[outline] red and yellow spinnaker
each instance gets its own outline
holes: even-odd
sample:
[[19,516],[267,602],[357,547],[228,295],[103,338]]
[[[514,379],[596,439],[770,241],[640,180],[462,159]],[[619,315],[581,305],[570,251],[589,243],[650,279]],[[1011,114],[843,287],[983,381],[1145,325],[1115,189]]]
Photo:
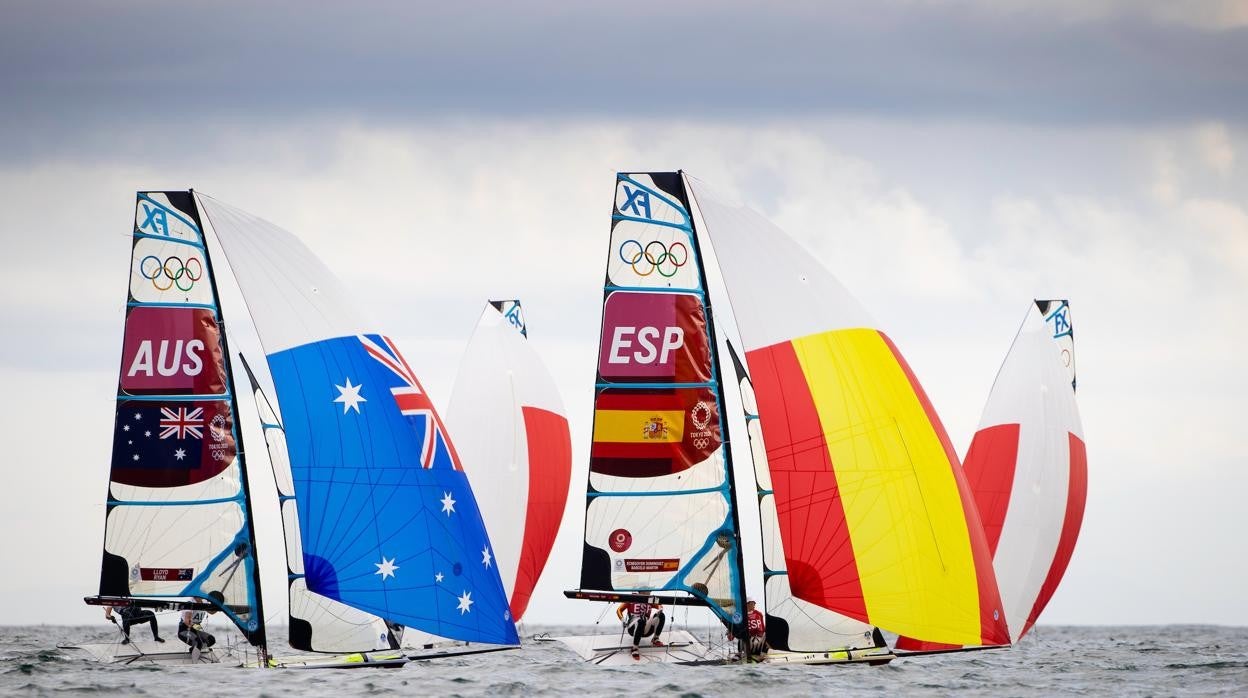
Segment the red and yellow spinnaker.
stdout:
[[908,365],[885,334],[868,328],[824,332],[746,352],[753,373],[792,589],[798,598],[895,632],[948,643],[991,644],[1008,641],[983,531],[945,431]]
[[1001,644],[1009,640],[990,555],[973,498],[938,416],[902,355],[851,294],[809,252],[773,224],[749,208],[722,200],[695,179],[689,184],[705,222],[729,294],[753,382],[792,596],[857,620],[925,641],[953,644]]

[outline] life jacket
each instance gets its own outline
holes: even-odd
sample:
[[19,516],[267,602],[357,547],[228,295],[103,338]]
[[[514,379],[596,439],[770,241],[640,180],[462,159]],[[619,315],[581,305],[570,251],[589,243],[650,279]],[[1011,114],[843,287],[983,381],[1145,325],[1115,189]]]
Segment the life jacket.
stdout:
[[635,618],[639,618],[644,620],[649,618],[652,606],[650,604],[642,602],[627,603],[627,612],[626,621]]
[[765,623],[763,614],[756,609],[748,613],[748,632],[751,637],[756,637],[765,635]]

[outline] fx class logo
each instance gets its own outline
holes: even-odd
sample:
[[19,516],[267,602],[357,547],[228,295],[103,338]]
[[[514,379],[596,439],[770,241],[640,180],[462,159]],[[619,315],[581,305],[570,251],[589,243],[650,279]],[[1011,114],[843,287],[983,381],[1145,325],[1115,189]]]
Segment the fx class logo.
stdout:
[[1072,332],[1069,316],[1069,306],[1063,305],[1048,318],[1053,326],[1053,337],[1058,338],[1070,335]]
[[629,213],[640,218],[651,219],[650,196],[648,192],[640,188],[634,189],[627,184],[623,184],[622,188],[627,200],[620,208],[620,213]]
[[141,202],[141,207],[143,210],[145,217],[143,221],[139,226],[141,231],[153,233],[159,235],[166,236],[170,235],[166,210],[162,207],[158,205],[145,202]]

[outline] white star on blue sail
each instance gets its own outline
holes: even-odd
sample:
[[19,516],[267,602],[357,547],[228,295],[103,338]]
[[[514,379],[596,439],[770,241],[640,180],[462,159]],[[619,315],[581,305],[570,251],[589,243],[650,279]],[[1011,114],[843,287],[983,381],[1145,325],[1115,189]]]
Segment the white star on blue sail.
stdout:
[[388,577],[395,577],[395,570],[399,569],[399,566],[395,565],[393,558],[387,560],[383,555],[381,563],[374,563],[378,569],[374,574],[380,575],[383,581]]
[[485,567],[488,568],[491,566],[492,557],[487,545],[482,551],[482,562]]
[[363,384],[353,385],[349,377],[345,379],[345,385],[334,385],[340,394],[333,402],[343,404],[343,414],[353,409],[358,415],[360,412],[359,404],[368,400],[360,394]]
[[[334,527],[316,525],[310,529],[327,535],[303,535],[306,578],[309,589],[364,611],[422,631],[462,641],[515,644],[515,625],[500,618],[508,604],[491,545],[466,478],[428,400],[398,354],[380,336],[346,336],[312,342],[271,354],[267,357],[281,403],[292,470],[301,512],[323,511]],[[491,567],[474,564],[486,546],[491,552]],[[361,575],[371,578],[372,583],[344,583]],[[377,564],[394,564],[393,577]],[[374,508],[375,501],[387,501],[391,506]],[[188,449],[188,461],[196,457],[195,449]],[[358,405],[358,414],[343,413]],[[424,579],[411,578],[412,569]],[[460,592],[471,590],[460,602]]]
[[471,598],[471,592],[465,590],[462,595],[458,599],[459,602],[457,608],[460,612],[461,616],[470,611],[470,606],[474,603]]

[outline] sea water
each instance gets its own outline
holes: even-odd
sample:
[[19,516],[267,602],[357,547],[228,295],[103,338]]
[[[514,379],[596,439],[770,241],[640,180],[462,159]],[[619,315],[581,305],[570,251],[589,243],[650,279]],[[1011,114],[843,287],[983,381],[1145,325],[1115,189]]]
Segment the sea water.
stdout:
[[[270,695],[328,696],[383,695],[706,695],[748,695],[759,696],[833,694],[1036,696],[1071,695],[1159,696],[1178,695],[1248,695],[1248,628],[1202,626],[1038,627],[1018,647],[1002,650],[900,659],[886,666],[680,666],[655,664],[612,668],[589,665],[557,643],[528,643],[520,650],[412,663],[400,669],[317,670],[301,671],[249,669],[219,665],[163,667],[102,665],[56,645],[114,641],[116,632],[111,625],[86,627],[50,626],[0,627],[0,692],[20,695],[117,694],[161,696]],[[592,628],[525,627],[526,636],[544,632],[555,635],[592,633]],[[178,642],[166,628],[169,643]],[[147,633],[145,625],[133,631]]]

